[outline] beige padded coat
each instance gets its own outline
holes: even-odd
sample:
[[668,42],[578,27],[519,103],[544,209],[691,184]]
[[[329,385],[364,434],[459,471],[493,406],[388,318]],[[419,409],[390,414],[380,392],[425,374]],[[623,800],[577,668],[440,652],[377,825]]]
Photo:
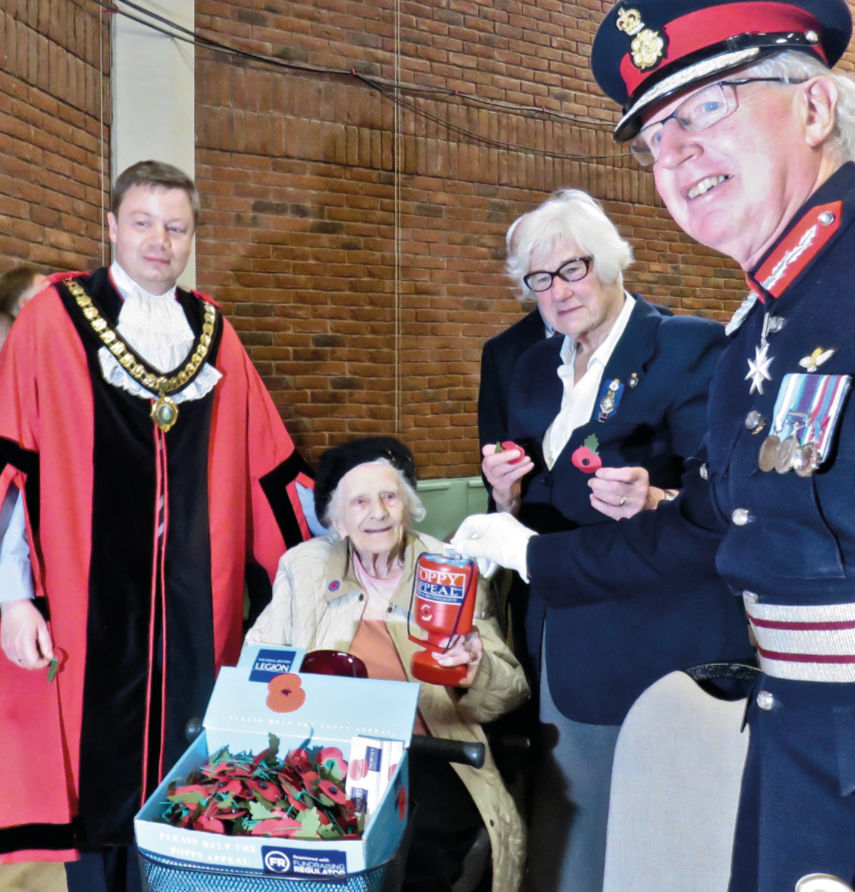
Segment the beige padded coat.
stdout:
[[[325,535],[289,549],[280,560],[271,601],[246,636],[246,643],[288,644],[309,649],[348,649],[355,635],[367,600],[352,570],[348,543]],[[418,709],[432,736],[487,743],[482,724],[497,718],[525,701],[529,694],[523,671],[501,637],[484,581],[480,583],[474,620],[483,641],[484,654],[473,684],[466,692],[422,682]],[[488,748],[485,765],[481,769],[453,765],[480,812],[491,839],[493,863],[493,892],[516,892],[520,885],[525,851],[525,827],[500,776]],[[413,681],[409,668],[412,654],[420,648],[407,638],[407,618],[416,559],[422,552],[441,553],[444,544],[431,536],[410,531],[407,536],[402,579],[393,596],[386,625],[409,679]]]

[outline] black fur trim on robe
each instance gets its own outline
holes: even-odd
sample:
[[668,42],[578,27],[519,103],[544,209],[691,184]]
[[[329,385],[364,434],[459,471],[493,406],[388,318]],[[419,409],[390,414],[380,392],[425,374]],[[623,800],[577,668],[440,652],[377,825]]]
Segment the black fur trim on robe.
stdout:
[[[299,453],[294,451],[290,457],[271,472],[262,477],[259,482],[285,540],[286,548],[291,548],[304,540],[298,519],[286,489],[301,473],[313,479],[313,471]],[[249,629],[272,597],[272,585],[267,573],[264,569],[256,564],[252,564],[247,567],[246,581],[247,585],[248,607],[244,628]]]

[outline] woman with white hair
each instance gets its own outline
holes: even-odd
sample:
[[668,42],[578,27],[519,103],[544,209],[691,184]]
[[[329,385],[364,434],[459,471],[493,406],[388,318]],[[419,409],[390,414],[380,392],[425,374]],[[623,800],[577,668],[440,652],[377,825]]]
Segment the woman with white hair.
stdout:
[[[559,335],[535,343],[516,362],[509,397],[507,438],[521,448],[484,446],[482,468],[498,510],[513,513],[538,533],[563,531],[585,525],[610,524],[678,496],[683,462],[696,452],[705,431],[708,382],[726,339],[719,323],[694,317],[669,315],[624,288],[623,274],[632,261],[632,250],[598,203],[583,191],[562,190],[512,224],[507,272],[524,293],[537,297],[542,315]],[[542,754],[535,760],[529,842],[530,886],[537,889],[589,890],[602,888],[611,765],[619,727],[629,707],[644,688],[669,671],[724,657],[743,658],[750,654],[738,605],[727,597],[711,565],[710,579],[698,579],[692,591],[662,589],[656,600],[618,600],[552,610],[531,596],[523,609],[529,672],[538,683]],[[568,587],[584,588],[585,579],[568,581]]]
[[[317,518],[332,528],[330,533],[288,550],[280,562],[271,600],[245,638],[247,643],[288,644],[311,650],[328,649],[347,651],[364,661],[370,677],[412,681],[411,658],[421,648],[408,639],[407,619],[417,558],[421,553],[442,554],[443,543],[431,536],[408,529],[411,521],[419,521],[425,513],[416,491],[415,462],[408,448],[392,437],[366,437],[324,451],[318,466],[314,493]],[[416,806],[412,844],[403,888],[415,892],[449,892],[462,870],[462,859],[484,826],[492,843],[492,892],[515,892],[519,886],[524,855],[524,825],[488,750],[483,768],[422,761],[411,752],[411,794]],[[436,658],[442,666],[466,665],[468,672],[456,688],[422,682],[416,732],[463,741],[487,743],[482,723],[492,721],[522,703],[529,695],[522,668],[502,640],[483,579],[477,594],[473,629]]]

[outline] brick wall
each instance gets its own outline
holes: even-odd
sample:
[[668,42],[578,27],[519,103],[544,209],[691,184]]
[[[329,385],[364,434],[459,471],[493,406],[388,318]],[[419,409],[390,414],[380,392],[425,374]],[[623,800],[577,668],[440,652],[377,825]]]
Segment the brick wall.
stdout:
[[[240,6],[199,0],[196,27],[235,45],[302,66],[340,71],[342,75],[271,68],[200,53],[197,59],[197,174],[206,202],[205,226],[198,243],[200,281],[225,302],[292,431],[310,459],[348,435],[397,432],[414,450],[425,478],[478,473],[475,407],[482,342],[517,319],[523,310],[503,276],[504,233],[512,220],[561,185],[584,188],[599,197],[636,250],[637,262],[628,275],[627,286],[680,310],[725,320],[744,294],[741,274],[732,262],[695,244],[676,228],[654,194],[651,174],[639,170],[615,148],[610,135],[616,112],[593,83],[588,62],[590,43],[608,2],[512,1],[401,2],[399,31],[393,3],[251,1]],[[397,114],[388,91],[373,89],[362,77],[405,84]]]
[[49,3],[23,0],[4,0],[0,14],[0,132],[4,133],[0,146],[0,271],[26,261],[48,270],[88,268],[102,263],[102,205],[106,195],[102,174],[109,178],[109,16],[101,16],[96,5],[85,0],[53,0]]

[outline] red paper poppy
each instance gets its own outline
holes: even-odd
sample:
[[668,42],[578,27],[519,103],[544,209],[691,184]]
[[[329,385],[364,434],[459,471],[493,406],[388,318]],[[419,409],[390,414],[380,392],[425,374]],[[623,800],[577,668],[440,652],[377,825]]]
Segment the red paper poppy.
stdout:
[[593,473],[602,467],[602,460],[598,453],[599,441],[595,434],[591,434],[584,441],[583,445],[574,450],[571,456],[571,463],[579,470],[585,473]]
[[286,792],[287,800],[291,808],[292,808],[299,812],[304,811],[308,806],[298,798],[298,795],[293,795],[290,793]]
[[313,767],[313,765],[306,750],[302,748],[298,748],[288,753],[285,760],[285,765],[291,768],[296,772],[299,773]]
[[516,464],[522,462],[526,457],[525,451],[517,444],[509,440],[507,440],[497,444],[496,452],[502,452],[512,450],[516,450],[520,453],[518,457],[509,460],[509,464]]
[[249,789],[256,793],[264,799],[270,802],[274,802],[281,798],[281,791],[277,789],[275,785],[265,781],[251,780],[246,781]]
[[210,818],[203,815],[198,818],[194,823],[194,828],[198,830],[222,834],[225,834],[225,828],[221,820],[214,818]]
[[303,788],[311,795],[314,795],[317,791],[320,778],[319,774],[315,771],[306,771],[301,774],[302,784]]
[[173,786],[162,814],[163,819],[174,825],[194,830],[227,834],[295,838],[297,833],[306,838],[356,838],[360,825],[353,801],[347,799],[339,778],[324,770],[330,768],[346,775],[347,768],[337,747],[313,748],[298,748],[281,760],[277,756],[279,739],[270,733],[268,747],[256,756],[244,752],[232,757],[225,746],[207,763],[190,773],[185,784]]
[[347,774],[347,764],[340,749],[336,747],[323,747],[318,754],[318,764],[321,769],[321,773],[326,776],[343,781]]
[[344,789],[333,782],[328,780],[321,780],[318,785],[319,792],[323,793],[333,803],[340,804],[344,804],[347,799]]
[[300,822],[294,819],[283,817],[276,817],[263,820],[251,828],[250,834],[258,836],[265,835],[279,837],[294,837],[296,831],[301,828]]

